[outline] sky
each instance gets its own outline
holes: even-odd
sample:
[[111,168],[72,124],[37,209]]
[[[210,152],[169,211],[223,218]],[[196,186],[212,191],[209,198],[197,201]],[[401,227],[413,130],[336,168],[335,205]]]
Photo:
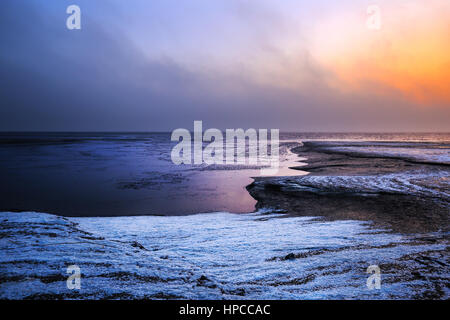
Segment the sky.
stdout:
[[[1,0],[0,8],[0,131],[171,131],[177,128],[193,129],[193,120],[203,120],[203,128],[277,128],[285,131],[372,132],[378,131],[399,132],[450,131],[450,0],[343,0],[339,1],[263,0]],[[81,8],[81,30],[69,30],[66,26],[66,8],[74,3]],[[377,6],[376,28],[373,11],[367,12],[369,6]]]

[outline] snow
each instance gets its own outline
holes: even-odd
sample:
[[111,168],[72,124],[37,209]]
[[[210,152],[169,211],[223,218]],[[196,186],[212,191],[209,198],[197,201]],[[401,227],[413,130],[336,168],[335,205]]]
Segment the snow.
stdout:
[[[213,299],[318,299],[412,298],[425,292],[430,284],[426,277],[440,277],[443,284],[448,283],[448,270],[444,267],[424,276],[422,280],[408,277],[409,271],[416,268],[414,259],[405,259],[406,256],[430,252],[441,256],[446,249],[446,242],[415,242],[409,237],[374,228],[371,224],[357,221],[326,221],[310,217],[289,217],[266,210],[251,214],[210,213],[185,216],[142,216],[132,217],[66,218],[48,214],[31,212],[16,213],[6,212],[0,213],[0,298],[95,298],[164,298]],[[382,290],[367,290],[367,267],[374,264],[382,265],[401,264],[401,276],[395,268],[382,269]],[[66,267],[74,264],[81,268],[81,290],[69,290],[66,285]],[[444,285],[445,298],[449,296],[448,288]]]

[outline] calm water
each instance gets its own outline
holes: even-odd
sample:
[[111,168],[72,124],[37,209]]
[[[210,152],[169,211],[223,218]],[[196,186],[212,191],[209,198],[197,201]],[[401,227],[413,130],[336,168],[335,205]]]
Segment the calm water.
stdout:
[[[179,215],[194,213],[223,211],[240,213],[254,211],[255,200],[246,192],[245,187],[252,182],[251,177],[260,175],[259,167],[239,166],[174,165],[170,158],[170,153],[175,143],[170,142],[170,134],[164,133],[22,133],[2,133],[0,140],[0,211],[38,211],[70,216],[110,216],[162,214]],[[450,141],[450,134],[384,134],[284,133],[280,136],[281,142],[296,142],[312,140],[372,141],[398,141],[441,142]],[[306,173],[288,167],[301,165],[301,159],[289,151],[291,146],[281,146],[281,168],[278,175],[301,175]]]
[[[245,187],[252,182],[251,177],[260,175],[259,166],[239,166],[173,165],[170,156],[172,148],[176,143],[170,142],[170,134],[156,134],[30,134],[0,135],[0,210],[39,211],[71,216],[109,216],[161,214],[184,214],[221,211],[237,212],[237,213],[254,211],[255,200],[246,192]],[[288,169],[288,166],[299,165],[297,156],[289,152],[288,147],[282,147],[280,175],[300,175],[301,171]]]

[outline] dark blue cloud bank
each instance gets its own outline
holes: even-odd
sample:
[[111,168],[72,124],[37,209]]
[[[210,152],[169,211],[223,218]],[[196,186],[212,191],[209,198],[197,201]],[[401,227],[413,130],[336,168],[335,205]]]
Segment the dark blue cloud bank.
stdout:
[[[283,130],[307,131],[446,130],[450,119],[449,108],[438,108],[434,111],[413,107],[402,99],[385,99],[367,93],[341,94],[323,84],[321,69],[305,58],[303,71],[310,70],[309,81],[312,85],[294,89],[256,81],[244,71],[217,72],[191,67],[165,52],[150,56],[134,41],[135,37],[154,37],[171,43],[171,49],[176,48],[178,57],[183,55],[188,38],[183,40],[178,48],[176,39],[165,38],[160,29],[182,28],[175,21],[167,19],[159,29],[148,30],[140,29],[138,34],[130,35],[130,21],[134,16],[110,1],[77,1],[82,9],[82,30],[68,30],[65,25],[67,15],[64,10],[75,1],[53,1],[5,0],[0,3],[0,37],[1,41],[0,60],[0,131],[26,130],[61,131],[170,131],[178,127],[191,128],[194,120],[203,120],[205,127],[231,128],[242,127],[279,128]],[[239,5],[235,10],[235,19],[251,19],[261,24],[267,21],[266,29],[276,28],[279,19],[269,19],[257,10],[239,10]],[[194,11],[185,13],[184,20],[194,20],[204,13]],[[154,10],[162,10],[155,1]],[[126,4],[133,8],[134,0]],[[201,54],[204,48],[197,47]],[[210,46],[207,51],[215,51]],[[187,38],[193,33],[186,33]]]

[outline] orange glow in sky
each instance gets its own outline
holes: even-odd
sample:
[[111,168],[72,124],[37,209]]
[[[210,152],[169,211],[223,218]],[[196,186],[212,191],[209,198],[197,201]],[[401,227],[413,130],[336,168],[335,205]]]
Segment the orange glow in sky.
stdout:
[[319,24],[316,31],[314,52],[324,68],[331,71],[329,79],[330,85],[344,92],[361,90],[382,95],[399,94],[405,98],[421,105],[427,105],[437,103],[447,103],[447,108],[450,101],[450,1],[429,1],[404,3],[395,5],[390,4],[380,5],[381,19],[381,28],[377,30],[372,30],[366,27],[365,20],[369,17],[363,14],[338,13],[326,19],[323,24]]

